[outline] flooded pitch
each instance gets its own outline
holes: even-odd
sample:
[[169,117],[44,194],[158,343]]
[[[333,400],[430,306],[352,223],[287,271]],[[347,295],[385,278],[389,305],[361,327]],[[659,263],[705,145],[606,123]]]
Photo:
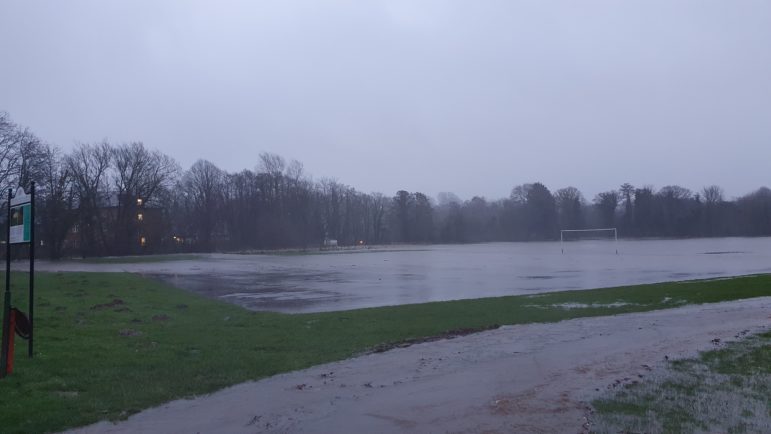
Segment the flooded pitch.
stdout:
[[69,271],[130,271],[156,277],[175,286],[244,306],[250,309],[292,313],[342,310],[379,306],[593,288],[677,280],[685,280],[771,272],[771,238],[721,238],[717,239],[618,241],[618,256],[614,242],[588,241],[566,243],[563,255],[559,243],[501,243],[462,245],[448,245],[394,249],[384,248],[351,252],[304,255],[256,255],[212,254],[193,260],[129,264],[41,263],[43,269]]

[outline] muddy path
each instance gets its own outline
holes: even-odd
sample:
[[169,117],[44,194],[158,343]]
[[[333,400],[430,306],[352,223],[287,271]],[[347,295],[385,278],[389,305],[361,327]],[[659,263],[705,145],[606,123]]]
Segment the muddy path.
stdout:
[[423,343],[245,383],[190,400],[179,400],[142,412],[116,424],[105,422],[73,431],[81,433],[124,433],[147,432],[180,433],[326,433],[330,432],[409,433],[564,433],[585,431],[587,403],[606,389],[643,378],[658,364],[667,358],[687,357],[701,350],[714,348],[713,340],[730,341],[745,331],[752,333],[771,328],[771,297],[616,316],[570,320],[557,323],[511,326],[446,340]]

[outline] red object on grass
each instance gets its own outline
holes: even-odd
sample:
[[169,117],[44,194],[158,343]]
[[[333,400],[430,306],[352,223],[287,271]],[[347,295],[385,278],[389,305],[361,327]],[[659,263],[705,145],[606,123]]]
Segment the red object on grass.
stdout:
[[31,325],[28,319],[25,314],[16,308],[11,308],[14,315],[15,324],[15,328],[10,329],[15,331],[15,333],[24,339],[28,340],[30,337],[31,329]]

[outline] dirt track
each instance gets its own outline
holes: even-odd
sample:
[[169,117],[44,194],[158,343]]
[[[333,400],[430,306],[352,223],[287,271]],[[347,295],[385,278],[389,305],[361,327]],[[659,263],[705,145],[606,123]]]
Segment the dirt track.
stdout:
[[571,320],[558,323],[512,326],[449,340],[432,342],[324,365],[235,386],[210,395],[190,400],[179,400],[140,413],[118,424],[104,422],[74,431],[81,433],[253,433],[257,432],[290,433],[368,432],[457,433],[564,433],[584,431],[587,400],[619,382],[638,380],[666,357],[681,357],[714,347],[713,339],[730,340],[746,329],[753,333],[771,327],[771,296],[756,299],[618,316]]

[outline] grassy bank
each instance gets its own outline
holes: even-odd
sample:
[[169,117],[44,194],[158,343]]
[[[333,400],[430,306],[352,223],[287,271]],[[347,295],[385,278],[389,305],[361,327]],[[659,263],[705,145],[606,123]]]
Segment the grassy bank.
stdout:
[[624,389],[592,402],[596,410],[593,422],[593,432],[602,433],[636,432],[679,433],[707,432],[744,433],[771,433],[771,331],[742,341],[732,343],[721,349],[702,353],[696,358],[673,361],[641,383],[627,385]]
[[[339,359],[378,348],[385,343],[398,343],[441,334],[449,330],[488,328],[493,325],[559,321],[564,319],[660,309],[694,303],[703,303],[771,295],[771,275],[753,276],[734,279],[661,284],[446,302],[299,315],[250,312],[236,306],[200,297],[135,275],[116,273],[39,273],[36,316],[37,331],[36,359],[25,359],[25,342],[18,345],[16,373],[0,382],[0,426],[3,432],[43,432],[83,425],[102,419],[116,419],[172,399],[210,392],[232,384]],[[20,307],[26,311],[25,275],[13,275]]]

